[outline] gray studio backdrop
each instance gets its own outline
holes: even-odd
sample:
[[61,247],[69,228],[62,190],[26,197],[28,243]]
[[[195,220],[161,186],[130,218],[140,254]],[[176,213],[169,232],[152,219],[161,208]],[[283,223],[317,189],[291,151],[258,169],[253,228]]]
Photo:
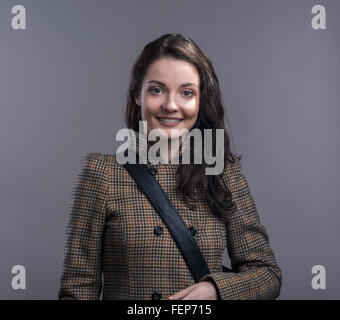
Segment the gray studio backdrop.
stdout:
[[[284,276],[280,299],[340,299],[339,217],[340,175],[339,127],[340,58],[340,1],[284,0],[183,1],[35,0],[0,0],[0,139],[1,143],[0,188],[0,299],[56,299],[62,267],[66,229],[73,186],[80,169],[80,159],[88,152],[114,153],[119,144],[115,139],[117,130],[124,127],[123,110],[132,64],[145,44],[165,33],[181,33],[192,38],[211,59],[220,80],[234,152],[242,154],[242,170],[248,180],[262,222],[269,233],[270,243]],[[17,3],[26,8],[26,30],[12,29],[12,10]],[[311,22],[313,17],[312,6],[320,4],[326,9],[326,29],[313,29]],[[326,289],[312,288],[312,268],[316,265],[324,266],[326,273]],[[12,267],[23,265],[26,271],[26,289],[12,288]]]

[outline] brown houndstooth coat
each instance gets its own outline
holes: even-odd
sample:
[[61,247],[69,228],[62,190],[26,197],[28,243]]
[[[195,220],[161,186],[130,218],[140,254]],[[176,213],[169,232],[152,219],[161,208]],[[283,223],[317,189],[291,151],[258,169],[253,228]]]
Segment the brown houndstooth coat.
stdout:
[[[82,161],[82,168],[74,187],[70,218],[67,227],[67,237],[65,249],[65,255],[58,299],[99,299],[102,291],[102,299],[166,299],[170,295],[195,283],[183,257],[162,220],[126,170],[118,163],[115,155],[95,153],[88,153]],[[241,174],[239,158],[235,158],[235,162],[227,164],[223,175],[223,181],[230,190],[238,211],[225,222],[216,218],[205,203],[198,202],[196,211],[189,209],[180,198],[175,186],[177,179],[176,171],[178,164],[148,164],[149,169],[153,168],[155,176],[187,225],[193,231],[194,237],[205,258],[211,273],[200,279],[213,281],[217,286],[220,299],[274,299],[280,294],[282,275],[269,244],[269,240],[265,228],[261,225],[255,204],[245,177]],[[222,272],[222,256],[226,246],[232,263],[233,272]]]

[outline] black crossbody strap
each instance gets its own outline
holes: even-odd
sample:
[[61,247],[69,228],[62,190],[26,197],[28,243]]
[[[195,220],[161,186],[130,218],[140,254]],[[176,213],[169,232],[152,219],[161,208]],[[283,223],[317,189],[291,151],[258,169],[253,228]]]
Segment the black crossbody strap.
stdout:
[[209,269],[203,256],[200,250],[191,234],[190,230],[186,226],[179,214],[158,182],[149,172],[145,164],[138,164],[138,157],[136,164],[125,163],[124,166],[133,178],[142,189],[147,197],[158,213],[169,230],[183,255],[187,264],[193,275],[196,282],[197,282],[205,275],[210,273]]

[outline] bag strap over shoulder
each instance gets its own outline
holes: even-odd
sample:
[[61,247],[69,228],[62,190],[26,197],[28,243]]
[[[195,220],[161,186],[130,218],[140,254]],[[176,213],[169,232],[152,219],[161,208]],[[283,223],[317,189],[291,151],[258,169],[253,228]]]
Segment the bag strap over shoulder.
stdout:
[[127,163],[123,165],[132,177],[142,189],[145,194],[158,213],[169,230],[176,243],[183,255],[187,264],[193,275],[196,282],[198,282],[205,275],[210,273],[209,269],[204,258],[191,233],[177,211],[160,185],[153,175],[151,175],[145,164],[140,164],[138,160],[138,154],[136,154],[138,163],[134,164]]

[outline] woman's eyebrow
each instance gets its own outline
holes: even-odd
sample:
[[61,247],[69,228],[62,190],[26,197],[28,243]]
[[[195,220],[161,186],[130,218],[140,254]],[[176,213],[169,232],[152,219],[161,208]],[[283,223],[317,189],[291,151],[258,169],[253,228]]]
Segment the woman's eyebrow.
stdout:
[[[182,84],[181,83],[180,87],[186,87],[192,85],[197,87],[198,89],[198,85],[194,83],[190,82]],[[166,84],[160,81],[156,80],[150,80],[146,83],[152,83],[150,82],[156,83],[165,87],[166,87]]]

